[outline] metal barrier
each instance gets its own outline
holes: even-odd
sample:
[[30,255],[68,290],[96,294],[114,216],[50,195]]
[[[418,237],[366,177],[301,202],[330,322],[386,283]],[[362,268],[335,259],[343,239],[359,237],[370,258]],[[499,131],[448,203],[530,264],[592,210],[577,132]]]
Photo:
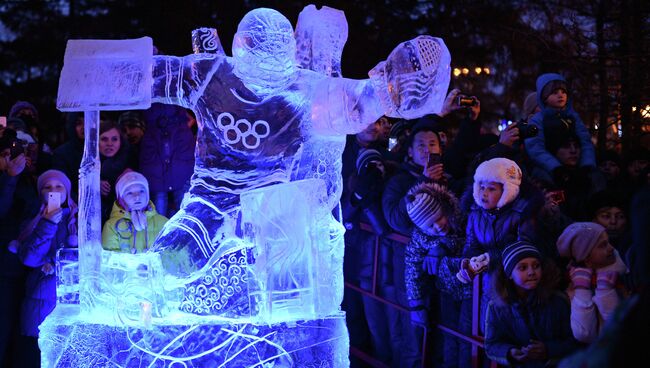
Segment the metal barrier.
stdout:
[[[423,328],[422,357],[421,359],[422,367],[428,366],[431,359],[430,352],[431,348],[428,337],[430,329],[439,329],[445,333],[450,334],[471,344],[471,367],[475,368],[484,366],[485,354],[480,353],[484,348],[484,338],[480,335],[479,320],[481,285],[481,275],[473,280],[471,335],[467,335],[441,324],[433,323],[427,327],[421,327],[413,326],[413,328]],[[376,300],[390,307],[406,313],[409,312],[409,308],[381,297],[377,292],[378,262],[379,249],[381,236],[375,233],[370,225],[363,223],[359,223],[359,229],[375,234],[373,261],[372,284],[371,290],[367,290],[346,281],[344,286],[349,289]],[[387,368],[388,366],[357,347],[351,346],[350,350],[350,354],[363,361],[373,367]],[[410,241],[410,238],[398,233],[392,233],[383,237],[405,245]],[[489,368],[497,368],[496,362],[489,361]]]

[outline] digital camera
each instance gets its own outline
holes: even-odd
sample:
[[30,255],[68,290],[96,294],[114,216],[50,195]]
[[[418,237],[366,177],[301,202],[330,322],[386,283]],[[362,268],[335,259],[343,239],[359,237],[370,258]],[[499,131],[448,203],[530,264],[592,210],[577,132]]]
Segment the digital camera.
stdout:
[[537,126],[528,124],[527,122],[522,120],[517,123],[517,127],[519,131],[519,136],[521,140],[537,136],[538,132],[538,130]]
[[458,95],[457,98],[457,106],[466,107],[470,107],[475,106],[479,103],[475,97],[471,97],[464,95]]

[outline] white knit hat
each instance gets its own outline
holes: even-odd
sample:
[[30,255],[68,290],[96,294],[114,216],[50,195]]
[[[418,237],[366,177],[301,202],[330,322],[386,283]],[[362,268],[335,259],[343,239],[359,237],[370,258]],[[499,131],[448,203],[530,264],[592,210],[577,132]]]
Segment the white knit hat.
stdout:
[[127,188],[135,184],[141,184],[145,189],[147,196],[146,202],[150,201],[149,200],[149,188],[147,179],[141,174],[132,170],[121,175],[118,179],[115,187],[117,198],[119,199],[123,197],[123,195]]
[[500,208],[515,200],[519,193],[519,187],[521,183],[522,175],[521,169],[514,161],[504,158],[495,158],[484,162],[479,165],[474,175],[473,196],[476,203],[480,203],[480,199],[479,192],[480,182],[496,182],[503,184],[503,193],[496,207]]

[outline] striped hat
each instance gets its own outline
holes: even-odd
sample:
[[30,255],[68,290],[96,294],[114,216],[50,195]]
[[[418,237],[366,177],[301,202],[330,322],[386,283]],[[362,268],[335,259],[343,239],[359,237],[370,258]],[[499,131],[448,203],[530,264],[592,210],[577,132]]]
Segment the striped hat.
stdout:
[[356,166],[358,175],[361,175],[366,168],[369,162],[378,161],[383,162],[382,156],[380,152],[374,149],[361,149],[358,154],[356,162]]
[[532,244],[526,241],[518,241],[509,245],[503,250],[502,255],[502,262],[506,275],[511,275],[511,274],[518,262],[525,258],[530,258],[528,257],[536,258],[541,261],[542,256],[538,249]]
[[444,214],[448,216],[453,216],[457,209],[457,201],[453,195],[442,186],[435,183],[421,183],[410,189],[407,195],[407,212],[413,224],[419,228],[423,226],[430,217],[437,218]]

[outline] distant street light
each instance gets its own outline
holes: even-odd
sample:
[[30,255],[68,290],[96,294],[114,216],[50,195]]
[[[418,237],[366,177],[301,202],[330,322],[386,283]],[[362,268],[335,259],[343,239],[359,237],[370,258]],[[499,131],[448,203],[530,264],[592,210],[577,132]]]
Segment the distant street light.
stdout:
[[[454,77],[466,76],[469,76],[470,72],[470,68],[466,67],[454,67],[452,73]],[[488,67],[484,67],[476,66],[471,69],[474,73],[476,75],[490,75],[491,71]]]

